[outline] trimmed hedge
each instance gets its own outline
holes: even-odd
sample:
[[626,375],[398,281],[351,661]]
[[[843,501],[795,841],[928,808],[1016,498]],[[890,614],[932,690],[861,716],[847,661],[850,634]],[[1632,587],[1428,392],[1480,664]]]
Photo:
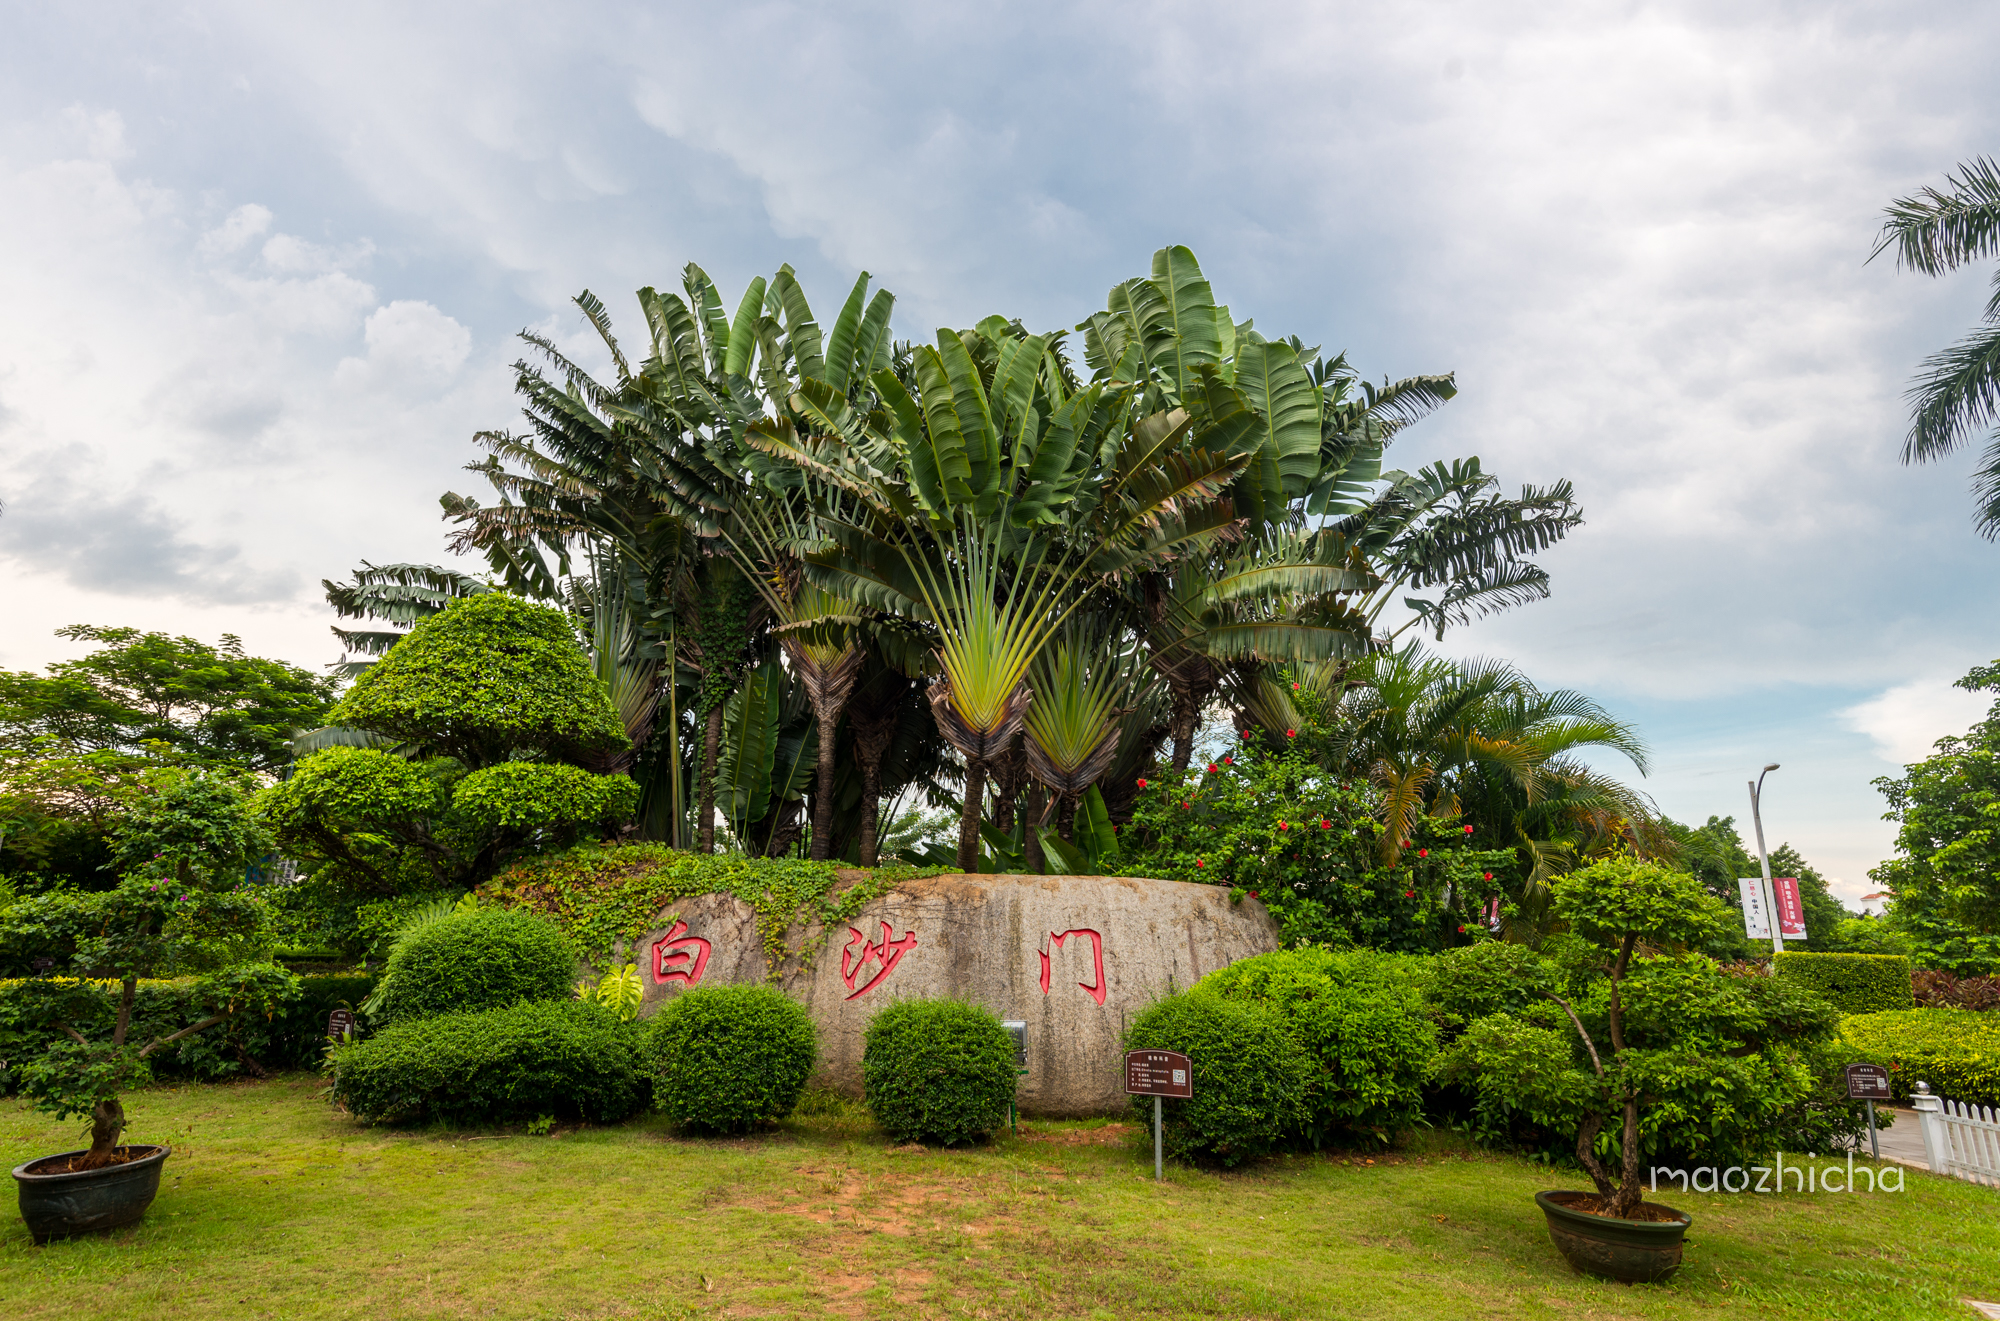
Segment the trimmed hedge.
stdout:
[[1960,1102],[1987,1105],[2000,1103],[2000,1016],[1956,1009],[1913,1009],[1851,1016],[1842,1024],[1842,1039],[1859,1060],[1887,1065],[1896,1097],[1908,1099],[1919,1080],[1929,1083],[1932,1093]]
[[552,1116],[606,1123],[621,1121],[645,1108],[650,1088],[640,1065],[640,1029],[592,1003],[532,1001],[497,1009],[450,1014],[395,1024],[373,1037],[334,1047],[332,1054],[332,1098],[364,1122],[436,1121],[459,1126]]
[[1799,952],[1786,952],[1776,956],[1776,974],[1808,988],[1831,1003],[1843,1013],[1852,1015],[1911,1009],[1913,1005],[1911,961],[1906,956]]
[[670,1001],[651,1021],[647,1033],[648,1054],[652,1064],[654,1106],[679,1124],[700,1129],[734,1133],[791,1113],[818,1057],[816,1029],[808,1010],[766,984],[695,988]]
[[[1271,1151],[1305,1122],[1308,1114],[1307,1079],[1313,1072],[1312,1060],[1288,1034],[1281,1016],[1258,1003],[1228,999],[1198,984],[1197,988],[1166,997],[1140,1013],[1126,1035],[1126,1049],[1167,1049],[1188,1055],[1194,1073],[1192,1097],[1163,1102],[1163,1142],[1166,1152],[1181,1161],[1213,1160],[1229,1166]],[[1150,1127],[1153,1098],[1134,1096],[1133,1115]]]
[[1004,1122],[1018,1082],[1012,1040],[993,1013],[964,1002],[940,999],[906,1001],[885,1007],[867,1027],[862,1065],[865,1102],[881,1127],[899,1142],[931,1141],[947,1146],[981,1137]]
[[569,942],[554,925],[525,911],[484,908],[445,917],[423,928],[400,945],[387,964],[378,1016],[389,1022],[508,1006],[522,1001],[555,1000],[569,997],[577,965]]
[[1426,1072],[1438,1046],[1435,1028],[1426,1014],[1411,956],[1307,946],[1244,959],[1205,977],[1198,985],[1227,999],[1260,1005],[1272,1011],[1287,1033],[1309,1059],[1302,1136],[1315,1148],[1337,1138],[1383,1143],[1420,1121]]

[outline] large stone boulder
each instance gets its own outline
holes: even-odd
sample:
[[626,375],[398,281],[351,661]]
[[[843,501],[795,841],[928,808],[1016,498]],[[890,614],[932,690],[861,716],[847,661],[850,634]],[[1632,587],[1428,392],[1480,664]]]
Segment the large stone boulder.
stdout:
[[[949,875],[905,882],[862,907],[852,920],[831,931],[798,927],[786,933],[778,984],[809,1007],[820,1029],[821,1081],[859,1096],[864,1031],[876,1010],[899,999],[954,997],[983,1006],[1003,1019],[1026,1023],[1027,1072],[1018,1090],[1023,1113],[1062,1116],[1112,1113],[1124,1108],[1121,1038],[1132,1017],[1154,1000],[1238,959],[1277,949],[1277,925],[1258,901],[1232,902],[1220,887],[1127,877]],[[767,973],[763,945],[750,906],[729,896],[711,895],[672,904],[636,951],[646,984],[646,1014],[687,986],[761,980]]]

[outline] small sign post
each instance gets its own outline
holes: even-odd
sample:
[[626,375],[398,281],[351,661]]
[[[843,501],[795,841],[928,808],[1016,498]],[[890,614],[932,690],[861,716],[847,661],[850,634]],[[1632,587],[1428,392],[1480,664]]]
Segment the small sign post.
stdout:
[[[1025,1077],[1028,1073],[1025,1035],[1027,1025],[1023,1020],[1003,1021],[1001,1025],[1012,1039],[1017,1077]],[[1010,1099],[1010,1126],[1014,1135],[1018,1137],[1018,1115],[1016,1102]]]
[[1188,1057],[1176,1052],[1160,1050],[1134,1050],[1126,1054],[1126,1093],[1137,1095],[1151,1095],[1154,1099],[1154,1136],[1156,1181],[1163,1179],[1162,1097],[1188,1098],[1192,1096],[1193,1071]]
[[347,1040],[356,1035],[357,1020],[354,1011],[345,1007],[332,1010],[329,1015],[326,1036],[336,1042]]
[[1878,1137],[1874,1112],[1874,1102],[1878,1098],[1887,1100],[1893,1095],[1888,1071],[1884,1066],[1856,1063],[1845,1066],[1846,1095],[1850,1099],[1863,1099],[1866,1106],[1871,1152],[1874,1158],[1880,1158]]

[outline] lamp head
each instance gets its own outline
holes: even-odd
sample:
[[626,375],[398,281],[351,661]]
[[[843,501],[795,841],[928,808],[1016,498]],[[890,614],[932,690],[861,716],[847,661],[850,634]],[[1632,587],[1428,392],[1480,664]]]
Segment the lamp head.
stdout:
[[1776,770],[1780,768],[1779,764],[1774,763],[1765,766],[1762,771],[1765,773]]

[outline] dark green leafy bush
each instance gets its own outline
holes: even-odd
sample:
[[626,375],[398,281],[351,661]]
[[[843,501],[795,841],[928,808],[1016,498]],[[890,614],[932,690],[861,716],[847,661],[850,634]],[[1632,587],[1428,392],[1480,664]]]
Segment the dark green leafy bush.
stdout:
[[[299,995],[276,1004],[269,1015],[259,1012],[240,1014],[210,1029],[183,1038],[148,1058],[152,1077],[209,1082],[271,1070],[316,1066],[323,1055],[327,1018],[333,1007],[358,1005],[373,984],[368,976],[299,976]],[[66,1037],[38,1013],[35,1001],[52,983],[35,979],[0,982],[0,1095],[11,1091],[10,1075]],[[195,978],[140,982],[133,998],[131,1035],[148,1040],[170,1037],[211,1015]],[[85,994],[66,997],[77,1017],[67,1020],[85,1036],[109,1034],[116,1014],[116,984],[89,983]]]
[[[1188,1055],[1193,1071],[1193,1097],[1163,1102],[1164,1146],[1175,1159],[1233,1165],[1276,1149],[1288,1133],[1299,1131],[1308,1118],[1307,1088],[1314,1062],[1292,1039],[1279,1015],[1259,1004],[1228,999],[1202,986],[1161,1000],[1139,1014],[1126,1035],[1126,1049],[1163,1049]],[[1133,1113],[1151,1125],[1152,1098],[1133,1097]]]
[[1200,989],[1270,1010],[1308,1058],[1302,1135],[1314,1148],[1336,1140],[1385,1142],[1420,1119],[1423,1088],[1437,1042],[1420,994],[1428,960],[1364,950],[1335,951],[1311,946],[1262,955],[1235,963],[1201,980]]
[[577,963],[566,938],[551,924],[524,911],[481,908],[436,920],[398,946],[387,965],[377,1014],[390,1022],[454,1012],[503,1007],[520,1001],[561,999],[569,996]]
[[641,1066],[640,1028],[589,1002],[526,1001],[504,1008],[451,1014],[394,1024],[373,1037],[335,1047],[332,1054],[333,1098],[350,1112],[367,1122],[433,1121],[462,1126],[552,1116],[609,1124],[625,1119],[645,1108],[650,1088]]
[[1914,1008],[1911,960],[1901,955],[1787,952],[1775,956],[1776,975],[1817,993],[1843,1014],[1865,1014]]
[[2000,1015],[1953,1009],[1914,1009],[1853,1016],[1842,1022],[1842,1043],[1853,1050],[1856,1059],[1888,1066],[1895,1094],[1902,1099],[1913,1095],[1916,1081],[1927,1081],[1933,1094],[1972,1104],[2000,1104]]
[[863,1064],[864,1097],[877,1122],[897,1141],[929,1141],[949,1146],[979,1138],[1004,1121],[1017,1085],[1012,1040],[993,1013],[969,1004],[951,1000],[914,1000],[891,1005],[878,1013],[866,1031]]
[[648,1054],[653,1070],[654,1105],[680,1125],[722,1132],[736,1132],[780,1118],[793,1111],[818,1055],[815,1026],[807,1009],[765,984],[693,989],[672,1000],[654,1017],[647,1029]]
[[1518,884],[1515,852],[1477,848],[1463,825],[1421,816],[1408,849],[1394,863],[1383,860],[1374,795],[1365,783],[1341,781],[1296,745],[1274,752],[1247,743],[1203,768],[1161,773],[1138,792],[1121,843],[1125,873],[1228,886],[1256,895],[1278,919],[1286,943],[1358,944],[1402,951],[1426,951],[1467,941],[1486,898]]

